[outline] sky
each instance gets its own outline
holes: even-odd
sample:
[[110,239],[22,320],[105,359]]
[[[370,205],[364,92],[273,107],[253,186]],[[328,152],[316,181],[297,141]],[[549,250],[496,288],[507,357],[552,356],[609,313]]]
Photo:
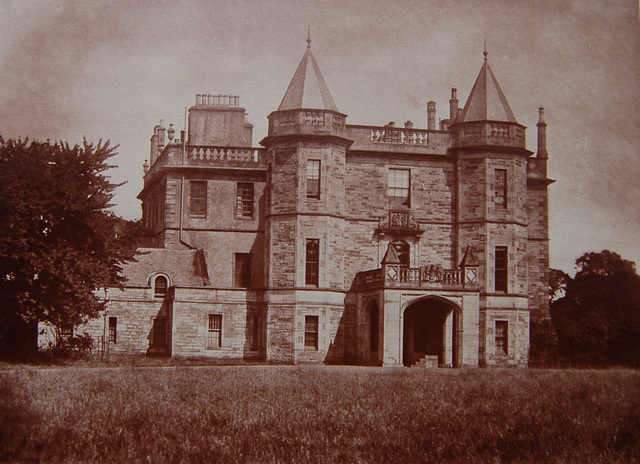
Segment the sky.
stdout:
[[182,130],[185,107],[195,105],[195,93],[238,95],[254,127],[254,147],[267,133],[267,115],[278,107],[306,47],[307,27],[311,26],[312,50],[339,110],[348,115],[347,123],[374,125],[412,120],[416,127],[426,127],[426,102],[437,102],[438,118],[447,119],[451,88],[456,86],[462,107],[482,66],[485,39],[491,66],[519,123],[527,126],[527,148],[536,151],[538,108],[543,105],[548,126],[549,176],[557,181],[550,186],[551,266],[573,273],[575,260],[586,252],[608,249],[640,265],[640,29],[637,0],[539,0],[532,2],[456,0],[334,1],[279,0],[235,1],[76,1],[0,0],[0,136],[73,142],[107,140],[119,145],[111,180],[127,183],[116,190],[114,212],[128,219],[139,219],[142,210],[136,196],[142,186],[142,165],[149,156],[149,139],[160,118]]

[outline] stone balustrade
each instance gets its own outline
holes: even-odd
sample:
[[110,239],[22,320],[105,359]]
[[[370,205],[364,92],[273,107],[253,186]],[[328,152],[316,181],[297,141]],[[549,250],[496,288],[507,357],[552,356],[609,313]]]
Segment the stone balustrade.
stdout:
[[467,146],[471,144],[484,145],[493,145],[526,148],[525,131],[525,127],[513,122],[487,121],[478,121],[476,122],[466,122],[453,125],[452,130],[454,134],[454,146]]
[[394,287],[425,288],[456,290],[478,287],[477,272],[470,273],[463,269],[444,269],[439,266],[430,265],[414,268],[399,264],[386,264],[381,268],[361,272],[356,275],[355,286],[357,290]]
[[419,129],[379,127],[377,128],[371,128],[371,142],[378,143],[387,143],[409,145],[429,145],[429,131]]
[[212,146],[188,146],[188,157],[190,161],[194,161],[214,163],[227,161],[236,162],[242,162],[257,163],[260,159],[260,154],[265,150],[256,148],[236,147]]

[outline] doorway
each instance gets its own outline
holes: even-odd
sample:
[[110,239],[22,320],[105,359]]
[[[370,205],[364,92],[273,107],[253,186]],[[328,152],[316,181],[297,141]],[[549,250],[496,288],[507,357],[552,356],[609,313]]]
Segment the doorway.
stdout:
[[413,303],[405,309],[403,329],[403,365],[412,366],[427,356],[437,356],[439,366],[457,366],[459,318],[456,308],[453,304],[438,298],[426,298]]

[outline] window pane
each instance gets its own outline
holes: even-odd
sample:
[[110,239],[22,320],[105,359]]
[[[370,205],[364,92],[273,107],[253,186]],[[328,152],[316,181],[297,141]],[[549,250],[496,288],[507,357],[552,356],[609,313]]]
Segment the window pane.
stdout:
[[505,206],[506,208],[507,202],[507,170],[501,169],[495,169],[494,188],[494,201],[496,205]]
[[320,198],[320,160],[307,160],[307,198]]
[[495,348],[496,354],[503,355],[508,355],[508,321],[496,321],[495,326]]
[[215,349],[221,347],[221,339],[222,319],[222,315],[218,314],[210,314],[208,317],[208,332],[207,336],[206,349]]
[[318,285],[319,281],[318,275],[319,275],[319,239],[306,239],[306,260],[305,279],[305,283],[309,285]]
[[406,169],[390,169],[389,174],[388,195],[390,199],[390,207],[410,206],[409,196],[410,188],[410,170]]
[[496,247],[495,252],[495,290],[500,291],[507,292],[508,288],[508,251],[507,247]]
[[190,181],[190,216],[197,217],[206,217],[207,207],[207,181]]
[[254,183],[237,183],[237,192],[236,217],[253,217]]
[[396,254],[401,264],[408,266],[410,265],[410,245],[403,241],[395,241],[391,243],[396,252]]
[[117,317],[109,317],[109,326],[108,324],[109,336],[108,341],[110,342],[117,343]]
[[305,316],[305,347],[308,348],[318,349],[318,342],[319,320],[319,316]]
[[168,283],[166,277],[162,276],[157,276],[154,281],[154,298],[164,298],[167,292]]

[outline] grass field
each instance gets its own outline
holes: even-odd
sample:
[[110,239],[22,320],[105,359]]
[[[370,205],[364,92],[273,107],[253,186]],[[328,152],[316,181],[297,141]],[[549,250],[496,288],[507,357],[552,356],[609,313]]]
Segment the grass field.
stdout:
[[132,368],[99,369],[68,367],[57,369],[13,368],[0,371],[0,460],[12,462],[378,462],[556,462],[561,463],[640,462],[640,372],[628,370],[587,371],[569,370],[427,370],[341,367],[252,366],[208,367]]

